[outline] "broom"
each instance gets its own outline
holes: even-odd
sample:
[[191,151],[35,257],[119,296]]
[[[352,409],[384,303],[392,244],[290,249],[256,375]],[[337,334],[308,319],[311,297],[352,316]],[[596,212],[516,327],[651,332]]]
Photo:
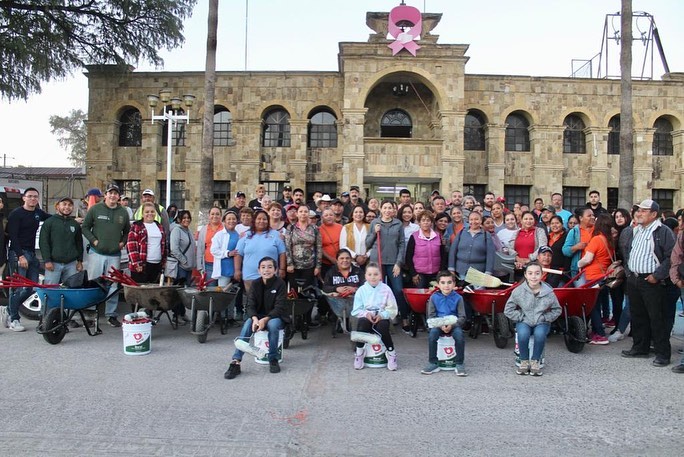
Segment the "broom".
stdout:
[[438,317],[427,319],[427,324],[429,328],[440,328],[447,325],[455,325],[458,320],[457,316],[449,315],[448,316]]
[[370,333],[366,332],[356,331],[352,331],[350,334],[350,338],[352,342],[362,343],[379,344],[381,341],[381,337],[377,334]]
[[476,286],[484,287],[489,288],[497,288],[503,285],[510,286],[513,284],[503,282],[498,278],[479,271],[472,267],[469,267],[466,274],[465,281]]
[[[489,275],[473,268],[474,267],[469,267],[465,279],[465,281],[476,286],[480,286],[488,288],[497,288],[503,285],[507,286],[511,286],[514,284],[503,282],[497,278],[491,275]],[[559,274],[564,274],[561,270],[542,268],[542,271],[546,273]]]

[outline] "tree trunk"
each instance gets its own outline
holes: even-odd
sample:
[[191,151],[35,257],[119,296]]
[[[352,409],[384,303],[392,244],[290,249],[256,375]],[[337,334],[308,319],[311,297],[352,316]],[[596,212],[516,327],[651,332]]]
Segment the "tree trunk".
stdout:
[[621,101],[620,124],[620,155],[619,196],[618,207],[630,209],[634,203],[634,144],[632,98],[632,80],[631,76],[633,35],[632,30],[632,0],[621,0],[621,51],[620,55],[621,77]]
[[213,174],[214,166],[213,146],[214,128],[214,109],[216,74],[216,62],[218,15],[218,0],[210,0],[208,14],[207,46],[205,72],[205,92],[201,159],[200,178],[200,210],[198,224],[207,224],[209,210],[213,204],[214,188],[214,178]]

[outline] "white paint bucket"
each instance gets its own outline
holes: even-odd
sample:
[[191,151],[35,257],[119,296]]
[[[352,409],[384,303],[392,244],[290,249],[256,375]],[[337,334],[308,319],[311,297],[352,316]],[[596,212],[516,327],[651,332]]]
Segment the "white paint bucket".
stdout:
[[364,361],[364,366],[371,368],[382,368],[387,367],[386,346],[381,342],[376,344],[366,343],[364,348],[365,352]]
[[139,319],[132,322],[123,321],[122,325],[123,335],[123,344],[124,354],[129,355],[145,355],[151,353],[151,330],[152,326],[151,321],[144,319]]
[[438,365],[440,369],[446,371],[455,370],[456,360],[455,342],[452,336],[442,336],[438,338],[437,345],[437,353]]
[[[268,331],[259,331],[254,333],[254,345],[268,353],[269,351]],[[278,362],[282,362],[283,358],[283,351],[284,329],[279,330],[278,347],[277,353],[278,357]],[[268,365],[269,363],[268,354],[262,358],[255,357],[255,362],[258,364]]]

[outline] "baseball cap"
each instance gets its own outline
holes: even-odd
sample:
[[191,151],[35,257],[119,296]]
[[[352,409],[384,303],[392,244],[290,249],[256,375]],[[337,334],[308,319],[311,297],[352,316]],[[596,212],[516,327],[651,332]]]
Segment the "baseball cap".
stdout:
[[432,191],[431,195],[435,195],[435,194],[439,195],[440,194],[439,190],[436,190],[436,189]]
[[311,210],[309,212],[309,217],[318,217],[318,215],[315,211]]
[[290,210],[291,209],[295,209],[296,211],[299,207],[300,206],[295,203],[292,203],[285,206],[285,210],[286,212]]
[[237,198],[246,197],[246,194],[244,192],[240,191],[238,191],[235,198]]
[[651,211],[659,211],[660,209],[659,205],[658,203],[651,199],[646,199],[641,202],[641,203],[637,205],[640,209],[647,209]]
[[544,245],[539,248],[537,253],[538,255],[544,253],[552,253],[553,251],[550,246]]
[[345,192],[347,191],[343,192],[342,192],[341,196],[344,197],[348,197],[350,196],[349,192]]
[[359,191],[360,191],[360,190],[359,186],[355,185],[353,185],[350,187],[350,191],[354,190]]
[[497,202],[501,203],[505,203],[506,201],[504,197],[502,196],[501,196],[497,198],[496,201]]
[[57,202],[58,203],[60,203],[64,201],[67,201],[73,204],[73,200],[69,197],[67,196],[63,196],[65,197],[61,197]]
[[[120,193],[120,190],[118,186],[114,184],[109,184],[106,189],[106,192],[114,191],[118,193]],[[153,193],[152,195],[154,195]]]
[[556,212],[554,207],[550,205],[543,207],[542,211],[549,211],[553,213],[555,213]]
[[129,200],[129,197],[124,195],[124,196],[121,197],[122,202],[124,200]]
[[292,191],[292,187],[289,185],[287,185],[283,187],[283,190],[286,191]]
[[142,193],[142,195],[146,195],[155,196],[154,191],[152,189],[146,188]]
[[331,203],[332,205],[337,204],[341,204],[341,205],[343,204],[341,200],[337,198],[336,198],[331,201]]
[[101,197],[103,196],[99,188],[92,188],[87,191],[86,196],[92,196]]

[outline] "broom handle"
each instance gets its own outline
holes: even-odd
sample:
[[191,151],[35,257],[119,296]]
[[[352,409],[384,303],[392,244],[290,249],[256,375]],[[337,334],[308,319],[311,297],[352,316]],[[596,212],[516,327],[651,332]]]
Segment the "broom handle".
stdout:
[[380,268],[380,269],[382,273],[382,269],[381,250],[380,231],[379,231],[377,232],[376,233],[377,240],[378,258],[378,264]]

